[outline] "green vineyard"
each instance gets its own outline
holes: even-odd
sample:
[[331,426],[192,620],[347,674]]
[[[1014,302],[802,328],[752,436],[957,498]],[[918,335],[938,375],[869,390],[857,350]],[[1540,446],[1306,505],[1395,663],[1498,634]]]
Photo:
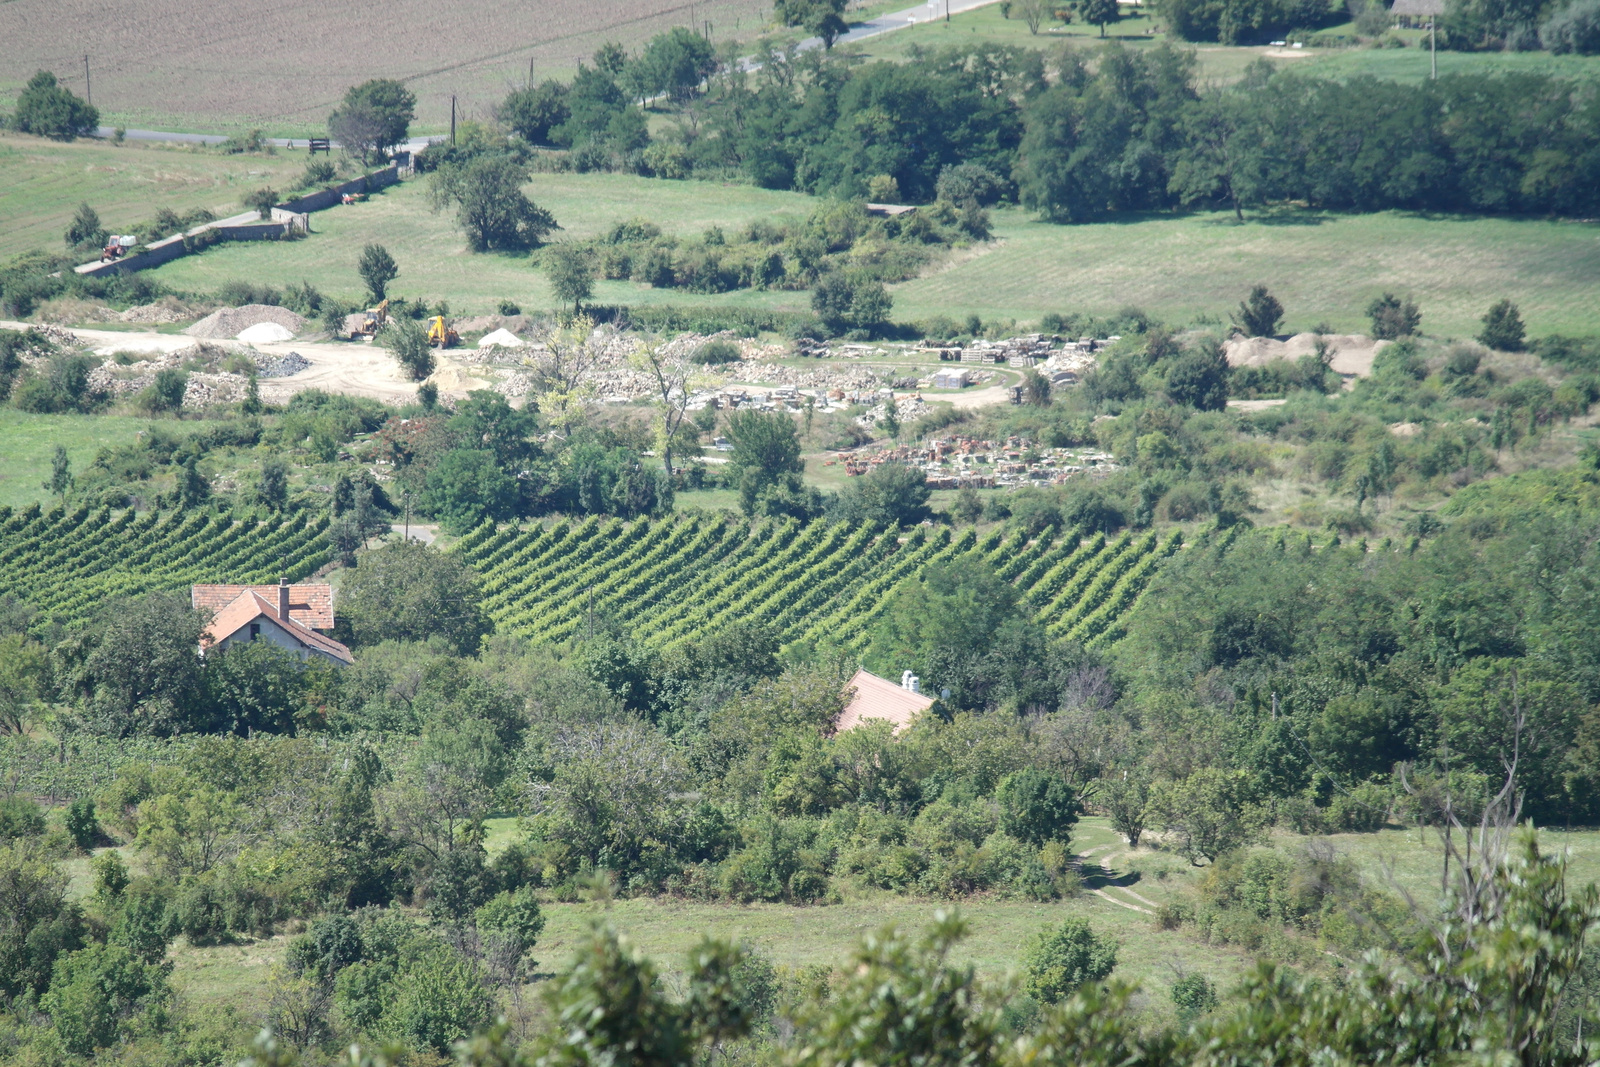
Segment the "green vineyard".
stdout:
[[281,573],[296,581],[311,575],[330,560],[326,518],[298,515],[267,522],[237,517],[226,512],[200,511],[167,515],[148,513],[53,509],[44,513],[36,505],[17,514],[0,513],[0,594],[26,603],[44,617],[69,625],[83,621],[110,600],[157,590],[186,591],[190,584],[212,582],[259,584],[275,581]]
[[606,620],[656,645],[668,645],[741,619],[765,619],[785,641],[826,639],[860,649],[893,588],[929,563],[975,554],[1019,588],[1050,636],[1103,645],[1122,637],[1121,622],[1165,559],[1182,547],[1183,533],[1126,533],[1111,540],[1099,533],[1049,530],[1031,541],[1020,533],[952,533],[948,528],[889,530],[876,525],[741,519],[726,515],[625,521],[596,518],[521,529],[481,526],[453,549],[482,574],[488,612],[500,629],[537,641],[560,641],[580,634],[592,619]]
[[[1116,536],[1050,529],[1038,537],[921,527],[904,531],[863,524],[741,519],[724,513],[626,521],[598,518],[498,529],[486,523],[452,548],[482,575],[486,609],[500,630],[538,641],[560,641],[579,636],[591,617],[621,626],[653,644],[668,645],[740,619],[765,619],[785,641],[826,639],[859,648],[894,587],[927,564],[973,554],[1017,587],[1050,636],[1104,645],[1122,636],[1122,621],[1165,559],[1182,547],[1182,533],[1131,532]],[[26,603],[43,617],[68,625],[82,622],[109,600],[156,590],[181,591],[199,582],[270,583],[281,574],[301,581],[330,561],[326,517],[301,514],[269,522],[209,510],[170,515],[34,507],[17,514],[0,512],[0,594]]]

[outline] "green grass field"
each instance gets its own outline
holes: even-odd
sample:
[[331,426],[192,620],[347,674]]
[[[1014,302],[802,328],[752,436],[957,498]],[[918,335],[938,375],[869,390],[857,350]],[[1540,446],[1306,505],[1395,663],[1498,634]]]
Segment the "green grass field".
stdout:
[[0,133],[0,254],[0,261],[30,250],[63,251],[63,233],[81,201],[91,203],[109,232],[117,233],[149,218],[162,206],[182,212],[203,206],[221,217],[239,213],[243,194],[267,186],[282,190],[305,168],[306,153],[283,151],[275,155],[226,155],[215,149],[131,142],[118,146],[103,142],[83,141],[65,144],[21,134]]
[[[1067,226],[1040,222],[1028,211],[1009,209],[994,212],[996,241],[962,253],[920,278],[893,287],[896,320],[916,320],[938,314],[1035,321],[1047,311],[1111,314],[1130,303],[1171,321],[1223,320],[1253,284],[1267,283],[1287,307],[1286,330],[1304,330],[1324,322],[1340,331],[1364,330],[1366,302],[1386,288],[1413,295],[1421,304],[1427,333],[1469,337],[1487,306],[1504,297],[1518,302],[1532,334],[1600,332],[1600,224],[1499,218],[1435,217],[1393,212],[1355,216],[1289,210],[1236,223],[1229,213],[1156,214],[1112,222]],[[469,254],[450,215],[430,212],[421,182],[411,182],[362,204],[318,214],[311,239],[297,243],[228,245],[160,267],[151,276],[174,288],[203,291],[235,278],[284,285],[304,280],[346,300],[360,298],[355,262],[364,243],[385,243],[402,266],[395,293],[447,300],[457,314],[487,313],[507,298],[530,310],[554,304],[544,279],[523,256]],[[536,175],[527,190],[564,224],[562,236],[587,237],[638,214],[682,235],[697,234],[713,223],[732,229],[755,217],[806,216],[815,202],[809,197],[736,185],[593,175]],[[598,303],[755,305],[795,310],[807,307],[806,293],[744,291],[713,297],[622,282],[600,282],[593,297]]]
[[[202,256],[179,259],[152,272],[152,278],[179,289],[209,290],[234,277],[283,285],[306,280],[325,292],[354,302],[363,294],[355,264],[365,243],[377,242],[388,248],[400,265],[401,275],[390,287],[391,294],[448,300],[455,313],[488,313],[503,299],[512,299],[527,309],[553,306],[547,283],[524,255],[468,253],[452,212],[435,213],[429,208],[425,181],[410,181],[358,205],[334,208],[312,216],[313,236],[302,242],[223,245]],[[696,234],[715,224],[731,229],[757,218],[804,217],[813,209],[811,197],[735,184],[661,181],[611,174],[538,174],[526,188],[532,199],[552,212],[563,228],[554,238],[589,238],[628,218],[645,217],[673,233]],[[807,294],[743,292],[712,298],[671,290],[654,290],[624,282],[599,282],[593,299],[601,303],[723,303],[805,308]]]
[[[822,907],[710,904],[668,899],[617,900],[607,905],[546,903],[547,926],[535,952],[543,976],[561,971],[601,914],[659,964],[671,980],[680,973],[688,950],[706,934],[756,944],[781,967],[844,966],[861,936],[890,922],[910,931],[925,928],[939,908],[957,907],[970,924],[970,934],[954,954],[990,980],[1017,974],[1030,943],[1040,931],[1069,917],[1083,917],[1120,943],[1116,976],[1142,985],[1141,1009],[1163,1019],[1173,1013],[1167,990],[1178,972],[1197,972],[1227,990],[1253,962],[1252,954],[1232,946],[1205,943],[1190,926],[1172,932],[1158,929],[1151,915],[1120,906],[1090,892],[1050,904],[978,899],[955,903],[875,892],[847,893],[843,903]],[[261,940],[199,947],[180,942],[173,946],[174,983],[192,1005],[252,1018],[261,1010],[274,969],[282,960],[289,936],[281,934]],[[1437,833],[1390,829],[1374,834],[1335,835],[1327,839],[1337,851],[1356,860],[1368,882],[1391,893],[1402,889],[1423,903],[1437,899],[1441,855]],[[1162,903],[1185,896],[1199,872],[1171,853],[1145,847],[1131,853],[1100,817],[1081,821],[1074,836],[1074,849],[1134,877],[1117,879],[1149,902]],[[1543,831],[1540,842],[1548,850],[1569,850],[1569,884],[1574,888],[1600,878],[1600,832]],[[489,852],[496,853],[517,835],[514,818],[489,820]],[[84,858],[66,863],[74,896],[89,891],[89,860]],[[1297,850],[1309,839],[1284,834],[1273,841],[1280,849]],[[124,848],[124,856],[137,867],[139,854]],[[1111,894],[1129,901],[1130,895],[1112,887]]]
[[10,407],[0,407],[0,506],[20,508],[35,502],[48,505],[52,497],[42,484],[50,475],[55,445],[65,446],[74,471],[80,471],[92,461],[100,448],[130,442],[140,430],[150,426],[150,419],[86,415],[37,415],[20,412]]

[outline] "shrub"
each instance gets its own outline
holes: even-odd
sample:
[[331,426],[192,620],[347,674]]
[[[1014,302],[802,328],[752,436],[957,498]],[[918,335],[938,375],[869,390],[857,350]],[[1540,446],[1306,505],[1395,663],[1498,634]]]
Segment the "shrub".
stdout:
[[158,1004],[165,994],[165,972],[162,967],[141,962],[122,946],[94,944],[57,960],[49,991],[41,1002],[68,1051],[85,1056],[115,1044],[132,1028],[133,1016],[142,1009]]
[[1372,324],[1372,336],[1376,339],[1397,339],[1415,334],[1420,327],[1421,313],[1416,303],[1408,299],[1403,300],[1391,292],[1384,292],[1380,297],[1376,298],[1368,305],[1367,312]]
[[108,236],[97,213],[86,202],[80,204],[64,235],[66,246],[71,249],[86,245],[102,246]]
[[1096,935],[1086,920],[1069,918],[1059,928],[1041,934],[1026,958],[1025,992],[1043,1004],[1056,1004],[1086,983],[1100,981],[1108,977],[1116,965],[1118,949],[1116,943]]
[[1283,306],[1268,290],[1264,285],[1257,285],[1252,288],[1247,301],[1241,302],[1234,317],[1237,324],[1251,337],[1270,337],[1274,335],[1283,317]]
[[420,381],[428,377],[434,369],[434,356],[425,331],[414,321],[392,318],[380,333],[381,344],[387,347],[413,380]]
[[1198,974],[1185,974],[1175,980],[1171,988],[1171,997],[1180,1020],[1188,1021],[1208,1013],[1217,1006],[1218,1000],[1214,986],[1203,976]]
[[821,278],[813,292],[812,307],[825,326],[835,333],[850,329],[870,329],[886,321],[893,303],[881,282],[862,274],[834,271]]
[[936,187],[938,199],[957,204],[962,204],[971,201],[983,206],[989,206],[999,201],[1007,191],[1007,182],[992,170],[981,164],[964,163],[943,168],[937,180]]
[[93,798],[86,797],[78,797],[72,802],[64,816],[64,825],[75,846],[85,852],[90,851],[100,838],[101,832],[96,816]]
[[164,368],[155,374],[154,379],[141,398],[141,406],[152,413],[176,412],[181,409],[186,391],[188,379],[186,374],[176,368]]
[[307,165],[298,184],[300,188],[309,188],[330,183],[334,181],[336,174],[334,166],[330,160],[318,160],[312,159]]
[[497,309],[498,313],[503,316],[512,316],[521,314],[521,310],[520,306],[513,302],[508,300],[502,300],[498,302]]
[[46,826],[44,814],[36,804],[27,798],[14,795],[0,799],[0,843],[18,838],[37,836],[44,833]]
[[734,342],[723,339],[709,341],[698,349],[690,356],[694,363],[713,365],[737,362],[741,357],[740,347]]
[[1575,0],[1549,18],[1540,30],[1540,39],[1546,49],[1556,54],[1600,55],[1600,0]]
[[1476,339],[1488,348],[1509,352],[1520,351],[1524,348],[1525,328],[1517,306],[1509,300],[1501,300],[1491,307],[1482,319],[1483,327]]

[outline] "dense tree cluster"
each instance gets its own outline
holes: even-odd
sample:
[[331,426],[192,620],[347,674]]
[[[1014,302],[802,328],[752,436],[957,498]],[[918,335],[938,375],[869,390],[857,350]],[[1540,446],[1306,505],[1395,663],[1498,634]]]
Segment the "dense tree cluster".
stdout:
[[[1508,213],[1592,214],[1600,181],[1594,98],[1573,81],[1533,74],[1456,74],[1416,86],[1366,77],[1338,80],[1313,77],[1260,62],[1235,84],[1201,90],[1192,55],[1164,45],[1134,53],[1114,43],[1094,52],[1068,49],[1051,58],[1032,50],[987,45],[918,53],[914,63],[843,64],[815,52],[796,58],[776,54],[756,72],[726,69],[712,76],[693,118],[650,143],[640,115],[604,69],[585,69],[568,89],[551,83],[511,95],[501,114],[527,141],[573,147],[572,166],[611,165],[670,177],[739,173],[760,185],[840,197],[984,203],[1002,195],[1068,222],[1120,211],[1195,205],[1259,208],[1290,201],[1339,210],[1424,209]],[[1168,16],[1195,39],[1256,40],[1343,14],[1242,0],[1238,3],[1173,4]]]

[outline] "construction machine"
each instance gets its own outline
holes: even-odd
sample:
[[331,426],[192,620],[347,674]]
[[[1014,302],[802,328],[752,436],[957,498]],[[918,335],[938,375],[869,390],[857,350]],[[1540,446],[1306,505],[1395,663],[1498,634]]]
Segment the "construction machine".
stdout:
[[367,309],[363,314],[362,322],[356,329],[351,332],[351,341],[375,338],[377,334],[387,322],[389,301],[385,298],[377,307]]
[[444,316],[433,316],[428,331],[428,340],[431,347],[448,348],[453,347],[460,343],[460,337],[456,330],[446,324]]

